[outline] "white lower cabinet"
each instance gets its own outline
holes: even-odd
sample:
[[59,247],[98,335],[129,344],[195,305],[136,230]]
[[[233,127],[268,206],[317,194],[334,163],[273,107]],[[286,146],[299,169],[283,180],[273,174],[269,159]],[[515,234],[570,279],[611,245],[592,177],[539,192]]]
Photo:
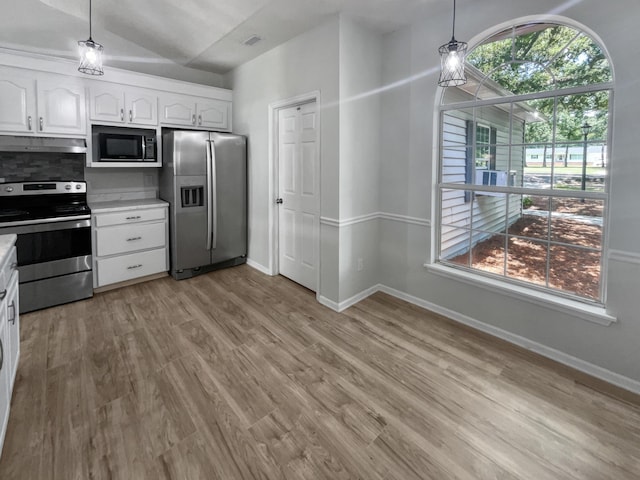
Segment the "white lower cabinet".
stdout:
[[7,246],[3,239],[10,236],[0,236],[0,247],[5,253],[0,260],[0,456],[3,447],[9,416],[12,393],[16,375],[20,351],[18,292],[18,277],[15,246],[12,244],[5,250]]
[[126,255],[121,255],[97,260],[97,271],[98,285],[103,286],[112,284],[162,272],[168,270],[166,259],[167,253],[165,248],[147,251],[134,253]]
[[162,202],[147,201],[136,207],[134,202],[126,207],[92,207],[93,219],[94,287],[99,288],[124,282],[168,271],[168,223],[167,206]]

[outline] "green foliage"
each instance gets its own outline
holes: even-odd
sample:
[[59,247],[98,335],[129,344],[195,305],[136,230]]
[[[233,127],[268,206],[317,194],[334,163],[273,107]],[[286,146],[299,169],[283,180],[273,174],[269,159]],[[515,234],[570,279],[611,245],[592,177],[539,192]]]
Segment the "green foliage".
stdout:
[[[482,72],[503,88],[514,94],[525,94],[607,82],[612,79],[610,66],[602,50],[589,36],[570,27],[540,23],[520,26],[493,36],[472,51],[467,57],[467,62]],[[583,138],[581,126],[586,120],[593,127],[588,139],[605,140],[607,135],[607,120],[609,96],[608,91],[558,97],[557,102],[552,98],[527,102],[527,107],[539,113],[539,121],[528,123],[525,133],[525,143],[543,143],[553,141],[554,112],[556,120],[555,141],[577,141]]]
[[522,199],[522,206],[525,210],[526,209],[530,208],[533,204],[533,202],[531,198],[527,196],[524,196]]

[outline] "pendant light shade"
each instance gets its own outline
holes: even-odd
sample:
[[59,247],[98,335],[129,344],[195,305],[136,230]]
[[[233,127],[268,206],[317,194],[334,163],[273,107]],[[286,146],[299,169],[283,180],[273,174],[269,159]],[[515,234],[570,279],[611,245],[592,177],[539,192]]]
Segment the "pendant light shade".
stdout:
[[78,69],[81,73],[98,76],[104,74],[102,63],[102,58],[103,46],[100,44],[93,41],[92,36],[92,2],[89,0],[89,38],[85,41],[80,41],[78,42],[80,53],[80,64]]
[[455,40],[455,23],[456,1],[454,0],[453,15],[453,21],[452,36],[450,41],[439,48],[439,52],[441,59],[441,70],[438,85],[445,87],[464,85],[467,81],[464,69],[465,65],[465,60],[467,48],[467,43]]

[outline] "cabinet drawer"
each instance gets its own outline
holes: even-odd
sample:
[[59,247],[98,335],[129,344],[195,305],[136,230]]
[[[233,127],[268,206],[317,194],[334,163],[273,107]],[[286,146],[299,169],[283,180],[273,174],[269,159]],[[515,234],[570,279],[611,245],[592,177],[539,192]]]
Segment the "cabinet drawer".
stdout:
[[166,247],[166,231],[165,222],[160,223],[148,223],[127,225],[123,225],[100,228],[96,229],[96,255],[99,257],[148,249]]
[[165,248],[104,259],[96,260],[98,286],[102,286],[129,280],[140,277],[167,271],[167,263],[166,248]]
[[166,208],[152,208],[154,209],[135,210],[110,213],[104,213],[96,214],[94,218],[94,225],[98,227],[123,224],[129,224],[139,222],[158,220],[164,220],[166,216]]

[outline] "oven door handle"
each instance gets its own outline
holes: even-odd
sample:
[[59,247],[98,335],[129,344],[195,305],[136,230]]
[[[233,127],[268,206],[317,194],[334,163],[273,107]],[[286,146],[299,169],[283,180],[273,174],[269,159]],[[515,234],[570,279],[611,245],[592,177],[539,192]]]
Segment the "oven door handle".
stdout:
[[0,223],[0,234],[10,233],[17,234],[23,234],[36,233],[59,230],[63,230],[79,228],[90,227],[91,223],[90,216],[84,215],[75,217],[63,217],[52,219],[42,219],[34,221],[30,221],[10,222]]

